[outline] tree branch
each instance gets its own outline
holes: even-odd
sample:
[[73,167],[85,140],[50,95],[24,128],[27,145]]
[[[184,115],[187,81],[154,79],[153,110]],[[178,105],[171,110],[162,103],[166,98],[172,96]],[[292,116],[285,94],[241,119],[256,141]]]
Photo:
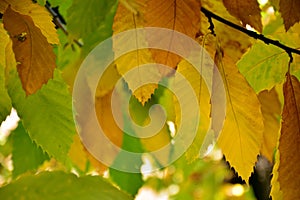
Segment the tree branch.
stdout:
[[210,25],[209,29],[214,33],[214,29],[213,31],[212,26],[211,18],[213,18],[218,21],[231,27],[237,30],[246,34],[251,37],[262,41],[266,44],[271,44],[280,48],[286,51],[290,58],[291,63],[293,59],[292,54],[293,53],[300,55],[300,50],[289,47],[283,44],[276,40],[273,40],[264,36],[264,35],[256,33],[256,32],[248,30],[223,18],[202,7],[201,8],[201,12],[203,12],[208,18]]
[[[63,31],[65,35],[68,35],[69,34],[65,25],[61,20],[59,17],[58,13],[55,12],[52,8],[49,2],[47,0],[45,6],[48,11],[53,17],[53,21],[55,25]],[[75,39],[73,41],[80,47],[84,46],[83,45],[82,43]]]

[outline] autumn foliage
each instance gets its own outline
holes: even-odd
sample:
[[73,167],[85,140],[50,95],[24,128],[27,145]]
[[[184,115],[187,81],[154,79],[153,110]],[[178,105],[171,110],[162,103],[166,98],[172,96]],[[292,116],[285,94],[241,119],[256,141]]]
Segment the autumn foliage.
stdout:
[[[177,192],[167,194],[176,199],[231,199],[226,194],[224,180],[230,175],[223,162],[216,163],[200,149],[207,135],[216,132],[216,148],[222,151],[224,159],[245,183],[246,188],[259,156],[264,156],[273,166],[271,188],[272,199],[300,199],[299,185],[300,181],[300,103],[300,0],[271,0],[264,4],[254,0],[95,0],[88,1],[72,0],[63,1],[50,0],[0,0],[0,90],[0,124],[5,120],[13,108],[20,118],[17,128],[0,140],[1,175],[0,199],[51,199],[56,196],[66,199],[133,199],[145,186],[159,191],[174,185],[179,188]],[[99,122],[108,138],[116,145],[121,148],[138,152],[154,151],[173,141],[168,122],[174,123],[175,128],[180,126],[180,107],[174,94],[159,84],[170,77],[176,82],[176,75],[158,68],[149,69],[157,78],[157,82],[134,89],[147,78],[142,71],[134,75],[134,79],[124,76],[128,71],[148,63],[158,63],[166,65],[180,73],[188,80],[196,95],[200,110],[201,118],[195,139],[183,156],[170,166],[165,167],[148,179],[142,173],[132,174],[114,170],[112,166],[124,160],[121,153],[116,152],[109,167],[97,160],[81,143],[73,117],[77,114],[72,108],[72,90],[77,71],[88,54],[99,44],[106,39],[124,31],[145,27],[158,27],[174,30],[184,34],[196,41],[207,51],[220,73],[224,84],[226,99],[226,116],[224,121],[216,121],[213,112],[219,108],[212,105],[219,100],[219,94],[210,94],[204,80],[187,60],[171,52],[154,49],[138,49],[118,58],[118,47],[127,45],[126,41],[114,39],[112,45],[116,58],[100,80],[94,97],[96,113]],[[132,93],[129,106],[131,116],[137,125],[146,126],[150,120],[148,113],[151,105],[160,104],[165,108],[167,120],[159,133],[150,138],[132,138],[123,132],[126,120],[122,121],[123,127],[119,127],[114,120],[110,104],[115,84],[121,78],[126,84],[126,90]],[[269,45],[264,41],[245,34],[229,25],[201,12],[201,7],[245,29],[249,29],[294,50],[290,52],[279,45]],[[168,155],[159,155],[148,158],[152,165],[165,166],[174,150],[170,148]],[[12,168],[7,167],[4,157],[12,161]],[[79,128],[89,132],[95,131],[89,126]],[[83,91],[85,95],[91,95],[90,91]],[[141,155],[140,160],[145,163],[145,157]],[[84,120],[89,121],[88,111]],[[215,187],[221,192],[214,192]],[[91,172],[98,176],[90,176]]]

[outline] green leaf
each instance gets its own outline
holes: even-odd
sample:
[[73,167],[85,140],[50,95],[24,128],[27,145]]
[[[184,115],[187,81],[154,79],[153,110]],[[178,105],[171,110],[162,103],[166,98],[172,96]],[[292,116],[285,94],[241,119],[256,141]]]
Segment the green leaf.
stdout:
[[72,4],[72,0],[62,0],[64,1],[58,0],[46,0],[50,3],[51,7],[58,7],[58,8],[60,15],[64,17],[64,19],[65,19],[67,15],[67,11],[71,5]]
[[59,37],[60,45],[58,45],[54,47],[54,51],[56,55],[56,64],[58,69],[63,70],[67,67],[70,66],[76,62],[80,56],[81,50],[76,44],[70,44],[70,41],[68,40],[68,36],[66,36],[64,32],[60,29],[58,29],[57,32]]
[[11,72],[8,85],[9,94],[13,103],[13,107],[17,109],[18,114],[23,121],[24,128],[27,130],[29,135],[33,141],[51,156],[54,157],[60,161],[65,162],[68,155],[69,148],[73,141],[73,135],[75,132],[75,127],[72,112],[72,100],[68,90],[67,86],[62,79],[59,71],[57,69],[54,73],[54,79],[52,79],[36,93],[27,97],[26,98],[16,71]]
[[88,52],[98,43],[112,35],[112,28],[113,18],[115,14],[117,5],[117,0],[101,0],[103,1],[96,0],[92,0],[88,2],[83,1],[79,0],[73,0],[73,4],[71,6],[68,10],[67,17],[67,26],[71,37],[78,39],[82,38],[84,43],[83,47],[86,53]]
[[[123,137],[122,149],[125,150],[125,154],[123,150],[118,154],[113,163],[109,168],[109,172],[111,180],[119,186],[123,190],[133,195],[137,194],[138,190],[142,186],[144,182],[142,179],[142,173],[132,173],[116,170],[123,166],[126,168],[141,167],[142,165],[142,160],[141,155],[144,150],[139,137],[134,137],[124,132]],[[140,111],[145,111],[147,110],[146,106],[143,110],[143,108],[136,98],[131,98],[129,104],[129,108],[131,116],[134,122],[138,124],[142,124],[145,119],[145,115]],[[139,153],[141,154],[138,158],[138,163],[129,161],[127,155],[126,157],[126,151]],[[127,120],[131,120],[124,117],[124,130],[130,131],[131,135],[136,135],[136,133]],[[123,81],[123,88],[124,92],[129,92],[127,85]],[[125,106],[120,109],[125,110],[126,108]]]
[[[123,190],[133,195],[137,194],[138,190],[142,186],[144,182],[142,179],[142,174],[140,173],[130,173],[116,170],[114,167],[121,166],[125,164],[131,164],[131,162],[129,162],[127,157],[121,152],[117,156],[109,170],[110,177],[114,183],[115,183]],[[129,134],[124,134],[123,136],[123,140],[122,149],[132,152],[140,152],[142,151],[142,147],[139,139],[128,135]],[[140,158],[140,162],[139,164],[141,167],[142,163],[142,158]],[[135,166],[131,166],[129,167],[133,167]]]
[[[142,174],[140,173],[129,173],[121,171],[120,171],[110,168],[110,176],[114,183],[115,183],[123,190],[134,196],[135,195],[139,192],[138,191],[143,184],[144,182],[142,178]],[[116,159],[118,159],[117,157]],[[124,157],[123,158],[124,160]]]
[[36,1],[39,5],[44,6],[46,4],[46,0],[36,0]]
[[86,55],[88,53],[99,43],[111,36],[113,32],[112,29],[113,22],[117,7],[118,4],[116,0],[116,3],[115,3],[108,8],[107,9],[105,15],[106,15],[105,18],[95,31],[90,34],[85,34],[83,37],[84,43],[83,50],[83,54]]
[[12,173],[15,178],[20,175],[28,171],[37,169],[44,161],[49,159],[48,155],[42,151],[43,150],[39,147],[33,142],[24,128],[22,123],[20,121],[19,124],[17,128],[13,131],[11,136],[12,138],[12,144],[13,146],[12,157],[14,169]]
[[0,193],[1,199],[10,200],[16,200],[20,199],[25,200],[37,200],[41,199],[48,200],[55,200],[59,199],[68,200],[80,199],[89,200],[94,200],[98,199],[105,200],[124,200],[131,199],[128,195],[120,191],[107,182],[102,178],[95,176],[91,176],[77,177],[73,174],[67,174],[63,172],[58,171],[54,172],[43,172],[39,174],[35,175],[31,175],[22,177],[14,182],[1,188],[0,189]]
[[257,93],[265,89],[270,90],[274,85],[282,82],[285,78],[285,74],[287,70],[289,58],[285,51],[281,49],[274,46],[269,46],[261,42],[257,42],[257,43],[253,45],[251,49],[247,52],[237,64],[239,70],[244,76],[255,91]]

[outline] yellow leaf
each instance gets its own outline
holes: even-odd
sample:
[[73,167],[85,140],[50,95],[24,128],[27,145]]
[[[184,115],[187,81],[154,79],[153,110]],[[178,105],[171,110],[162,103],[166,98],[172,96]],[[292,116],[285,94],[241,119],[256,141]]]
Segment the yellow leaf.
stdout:
[[273,167],[272,173],[271,186],[271,190],[270,195],[271,195],[273,200],[283,200],[282,193],[282,191],[280,189],[280,183],[278,181],[278,168],[280,164],[280,153],[278,149],[275,154],[275,163]]
[[218,143],[230,165],[235,169],[242,178],[244,180],[248,181],[260,151],[263,140],[263,129],[264,131],[263,118],[260,103],[253,89],[249,85],[243,76],[239,72],[234,62],[225,54],[222,59],[222,55],[221,50],[217,50],[215,61],[222,75],[227,97],[227,104],[226,117],[222,131],[219,137]]
[[102,75],[100,80],[99,81],[98,86],[96,92],[96,96],[99,97],[105,96],[108,93],[112,90],[113,90],[115,85],[120,78],[121,80],[121,77],[116,68],[116,66],[114,63],[108,67],[104,72]]
[[262,26],[260,10],[257,0],[223,0],[223,2],[225,6],[232,15],[236,17],[242,21],[244,25],[248,24],[250,25],[257,30],[257,31],[262,32]]
[[[117,69],[122,76],[124,76],[128,71],[133,70],[130,76],[124,77],[124,78],[133,94],[143,105],[145,104],[154,92],[157,87],[157,84],[149,84],[142,86],[142,83],[149,78],[149,74],[157,78],[157,83],[160,79],[159,71],[155,67],[151,67],[148,71],[142,71],[138,66],[149,63],[153,63],[151,54],[148,49],[139,49],[142,43],[146,43],[145,35],[137,37],[135,41],[129,40],[126,38],[119,37],[114,39],[113,44],[115,55]],[[144,23],[143,13],[144,9],[143,4],[136,4],[140,6],[135,9],[139,12],[136,14],[126,8],[123,4],[119,4],[114,20],[113,28],[114,34],[116,34],[124,31],[143,27]],[[135,50],[122,56],[120,54],[120,49],[125,49],[128,47],[135,47]]]
[[57,33],[55,27],[54,23],[52,21],[52,17],[45,7],[39,5],[34,3],[30,0],[6,0],[0,2],[0,13],[4,13],[8,6],[10,5],[11,9],[23,15],[27,15],[31,17],[33,22],[35,26],[41,30],[42,34],[46,37],[48,42],[51,44],[59,44],[59,41]]
[[47,40],[38,27],[35,26],[32,20],[29,16],[20,14],[14,11],[8,6],[3,16],[3,20],[5,29],[9,32],[10,37],[13,42],[13,51],[14,51],[16,60],[18,63],[17,67],[20,79],[21,79],[22,85],[27,95],[35,93],[39,89],[53,76],[53,72],[56,64],[55,61],[55,55],[53,51],[52,47],[47,41]]
[[274,88],[269,91],[265,90],[259,93],[258,98],[260,102],[262,107],[261,108],[264,119],[264,137],[263,135],[264,141],[261,150],[261,154],[265,156],[271,163],[273,162],[274,154],[274,150],[275,150],[279,134],[280,126],[281,104],[279,100],[278,95],[275,89],[276,88]]
[[296,77],[287,73],[286,77],[286,81],[283,87],[284,99],[284,103],[282,117],[282,124],[281,135],[279,141],[280,162],[278,170],[278,179],[282,193],[283,193],[283,199],[300,199],[299,185],[300,183],[300,153],[299,155],[300,147],[300,84]]
[[279,10],[281,13],[282,17],[284,21],[284,25],[287,32],[291,26],[292,27],[295,23],[296,23],[300,21],[300,1],[298,0],[280,0],[279,3]]
[[70,158],[75,165],[81,170],[83,171],[87,170],[87,163],[90,162],[93,167],[93,170],[97,171],[99,174],[103,174],[104,172],[107,168],[107,166],[100,162],[91,155],[82,144],[78,134],[77,133],[74,137],[74,141],[70,148],[69,153]]
[[[203,149],[201,149],[201,145],[203,144],[205,136],[207,134],[210,123],[210,95],[206,85],[203,79],[197,70],[190,64],[186,60],[182,60],[178,65],[177,72],[183,75],[190,83],[198,99],[198,103],[200,110],[200,117],[198,130],[194,141],[189,148],[185,154],[188,161],[191,162],[195,160],[200,156],[202,157],[205,153],[207,146]],[[175,105],[176,119],[175,123],[178,128],[181,121],[180,106],[176,99],[174,99]],[[176,80],[176,74],[175,76],[175,82]]]
[[9,37],[6,32],[3,26],[3,24],[0,24],[0,36],[1,40],[0,47],[0,66],[4,67],[6,66],[5,62],[6,64],[5,57],[5,49],[9,41]]
[[78,167],[79,167],[80,170],[84,171],[86,170],[86,166],[88,161],[86,153],[85,154],[84,149],[83,145],[82,145],[79,137],[77,133],[74,137],[73,142],[71,146],[68,154],[73,163]]
[[[176,0],[178,1],[170,0],[163,0],[165,1],[157,0],[148,0],[146,5],[145,22],[145,27],[158,27],[165,28],[181,32],[192,38],[196,38],[196,34],[199,30],[200,26],[200,0]],[[181,59],[180,56],[174,54],[168,51],[155,50],[151,50],[154,60],[158,63],[166,65],[170,67],[175,68]],[[166,75],[167,72],[161,71],[162,75]],[[170,44],[170,49],[173,42],[171,39]],[[174,41],[178,38],[173,38]],[[161,39],[164,40],[163,36]]]

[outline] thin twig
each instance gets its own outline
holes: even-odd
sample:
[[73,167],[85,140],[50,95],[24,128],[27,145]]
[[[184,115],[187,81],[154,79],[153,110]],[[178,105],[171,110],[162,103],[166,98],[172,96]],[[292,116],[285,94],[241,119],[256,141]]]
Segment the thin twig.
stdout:
[[290,58],[290,62],[294,61],[293,60],[292,53],[294,53],[300,55],[300,50],[289,47],[283,44],[276,40],[273,40],[264,36],[264,35],[256,33],[256,32],[248,30],[223,18],[202,7],[201,8],[201,12],[203,12],[208,18],[210,25],[209,29],[212,30],[211,27],[211,18],[213,18],[220,22],[229,26],[239,31],[244,33],[253,38],[260,40],[269,45],[270,44],[271,44],[280,48],[286,51]]
[[[58,12],[57,14],[50,5],[48,1],[47,1],[45,5],[46,8],[53,17],[53,21],[55,25],[63,31],[65,35],[68,35],[69,34],[65,25],[61,20],[59,17]],[[73,41],[80,47],[84,46],[83,45],[82,43],[75,39]]]

